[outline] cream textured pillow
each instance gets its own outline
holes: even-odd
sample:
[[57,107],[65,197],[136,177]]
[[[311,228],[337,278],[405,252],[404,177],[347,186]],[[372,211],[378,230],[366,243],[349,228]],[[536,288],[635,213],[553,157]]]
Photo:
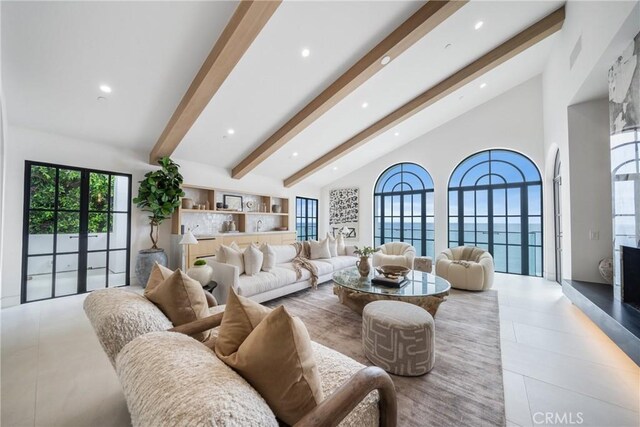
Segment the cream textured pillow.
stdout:
[[263,264],[263,260],[264,256],[260,249],[255,244],[251,244],[244,252],[243,256],[245,273],[246,275],[251,276],[257,274],[261,271]]
[[[222,263],[226,263],[226,259],[224,254],[222,250],[222,246],[217,249],[215,256],[217,262]],[[238,251],[242,251],[239,247],[235,241],[234,241],[229,245],[228,246]]]
[[334,238],[328,231],[327,234],[326,239],[328,240],[329,244],[329,249],[331,257],[337,257],[338,255],[338,247],[336,238]]
[[263,254],[263,259],[262,270],[268,272],[272,270],[275,266],[276,262],[276,253],[273,247],[267,243],[263,243],[260,248],[260,249]]
[[331,254],[329,248],[329,240],[326,238],[320,241],[313,240],[309,240],[310,250],[310,259],[314,260],[317,259],[327,259],[331,258]]
[[228,356],[221,355],[216,344],[216,352],[220,358],[237,372],[259,392],[277,417],[289,425],[293,425],[323,400],[320,377],[311,346],[311,341],[306,328],[301,320],[290,315],[283,306],[279,306],[261,320],[241,344],[236,352]]
[[[166,279],[150,290],[145,296],[159,308],[167,316],[174,326],[178,326],[198,320],[209,316],[208,302],[201,284],[188,276],[179,269],[178,269]],[[210,335],[210,331],[193,335],[194,338],[200,341],[206,341]]]
[[235,249],[234,247],[222,245],[221,250],[222,255],[225,264],[233,265],[239,268],[239,275],[244,274],[245,270],[244,260],[243,253],[239,248]]
[[340,232],[336,238],[337,246],[337,255],[341,256],[342,255],[346,255],[346,246],[344,237],[345,236],[341,233]]
[[155,262],[154,266],[153,266],[148,280],[145,288],[144,292],[145,298],[148,293],[160,283],[165,280],[173,274],[173,271]]
[[233,289],[230,289],[218,335],[215,344],[215,352],[220,356],[228,356],[236,352],[242,343],[251,332],[272,310],[269,308],[242,296],[238,296]]

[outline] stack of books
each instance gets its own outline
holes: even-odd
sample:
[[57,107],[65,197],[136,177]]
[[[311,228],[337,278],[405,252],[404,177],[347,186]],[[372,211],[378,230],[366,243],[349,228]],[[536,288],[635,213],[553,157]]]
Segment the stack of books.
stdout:
[[409,280],[404,276],[398,276],[394,278],[390,278],[383,275],[377,275],[370,281],[375,285],[390,287],[399,288],[407,284]]

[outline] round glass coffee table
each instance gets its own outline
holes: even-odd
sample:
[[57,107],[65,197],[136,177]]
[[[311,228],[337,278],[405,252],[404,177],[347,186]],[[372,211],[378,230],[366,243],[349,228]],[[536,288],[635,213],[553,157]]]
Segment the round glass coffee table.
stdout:
[[340,302],[360,314],[366,304],[378,300],[397,300],[417,305],[425,309],[434,317],[439,306],[449,294],[450,284],[447,280],[429,273],[413,270],[407,275],[408,283],[398,288],[375,285],[370,282],[375,273],[373,269],[368,277],[361,277],[356,266],[335,272],[333,276],[334,286],[333,291],[339,298]]

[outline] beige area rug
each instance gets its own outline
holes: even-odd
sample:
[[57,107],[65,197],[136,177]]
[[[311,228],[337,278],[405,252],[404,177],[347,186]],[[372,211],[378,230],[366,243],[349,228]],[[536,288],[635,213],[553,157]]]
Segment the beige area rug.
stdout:
[[[398,394],[399,414],[399,426],[473,426],[505,426],[504,398],[500,343],[498,296],[496,291],[477,293],[452,290],[451,294],[438,310],[436,317],[436,361],[432,372],[420,377],[408,377],[392,376]],[[339,303],[338,299],[332,292],[333,283],[320,284],[318,291],[306,290],[267,303],[271,308],[283,304],[290,313],[303,319],[313,340],[337,350],[366,365],[372,365],[363,354],[361,342],[361,316]]]

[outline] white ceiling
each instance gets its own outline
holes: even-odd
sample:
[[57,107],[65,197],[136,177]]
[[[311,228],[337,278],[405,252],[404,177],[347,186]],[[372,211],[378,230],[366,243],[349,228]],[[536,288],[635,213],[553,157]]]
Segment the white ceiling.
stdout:
[[[3,81],[10,123],[150,151],[180,99],[235,8],[236,3],[205,2],[77,3],[2,3],[2,53]],[[174,156],[230,169],[385,36],[421,6],[424,2],[283,2],[175,152]],[[252,172],[258,175],[285,178],[452,73],[559,7],[563,1],[497,2],[473,1],[392,62]],[[309,183],[324,185],[540,73],[553,43],[553,37],[528,50],[366,145],[335,164],[309,178]],[[114,89],[107,102],[96,102],[98,84],[109,83]],[[302,59],[300,51],[307,46],[312,54]],[[485,24],[478,32],[472,27],[480,19]],[[236,134],[226,137],[227,128],[233,128]],[[479,81],[487,81],[487,88],[479,89]]]

